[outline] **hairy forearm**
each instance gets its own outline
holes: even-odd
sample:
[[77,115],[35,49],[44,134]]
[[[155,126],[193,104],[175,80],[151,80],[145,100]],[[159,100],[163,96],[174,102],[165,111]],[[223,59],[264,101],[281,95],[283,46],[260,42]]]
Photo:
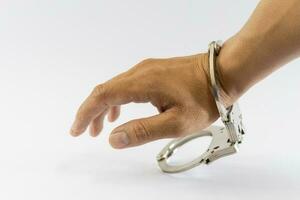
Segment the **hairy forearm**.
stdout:
[[233,101],[238,98],[253,85],[267,76],[284,64],[300,56],[300,0],[262,0],[259,4],[250,18],[243,28],[235,35],[224,43],[223,47],[217,60],[219,67],[219,72],[221,76],[224,89]]

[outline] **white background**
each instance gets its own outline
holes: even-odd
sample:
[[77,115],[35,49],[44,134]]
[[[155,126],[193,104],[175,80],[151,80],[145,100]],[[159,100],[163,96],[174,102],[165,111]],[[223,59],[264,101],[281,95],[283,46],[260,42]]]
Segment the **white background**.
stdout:
[[[157,110],[147,104],[131,104],[124,106],[119,120],[112,124],[106,123],[102,135],[97,138],[90,138],[87,134],[76,139],[68,135],[68,130],[78,107],[94,86],[126,70],[141,60],[148,57],[164,57],[194,54],[206,50],[209,41],[216,39],[226,39],[239,30],[248,18],[258,1],[200,1],[118,0],[102,1],[64,0],[38,1],[29,0],[25,1],[1,0],[0,5],[0,173],[0,200],[81,199],[181,199],[299,199],[300,190],[299,125],[299,86],[300,60],[293,61],[253,88],[241,98],[240,102],[248,132],[239,154],[217,161],[209,166],[199,167],[191,171],[175,175],[162,174],[156,165],[155,154],[168,142],[165,140],[122,151],[113,150],[108,143],[108,135],[114,127],[131,119],[152,115]],[[196,147],[186,151],[186,156],[199,151]]]

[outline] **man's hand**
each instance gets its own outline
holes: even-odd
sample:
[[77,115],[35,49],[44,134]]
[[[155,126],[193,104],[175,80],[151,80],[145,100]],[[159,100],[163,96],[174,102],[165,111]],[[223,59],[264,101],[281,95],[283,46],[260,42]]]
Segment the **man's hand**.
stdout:
[[[72,136],[77,136],[84,132],[88,125],[92,136],[97,136],[102,128],[104,116],[108,113],[110,122],[116,120],[120,112],[120,105],[132,102],[150,102],[159,110],[160,114],[147,118],[139,119],[128,122],[116,128],[110,136],[110,142],[113,147],[120,148],[135,146],[162,138],[182,136],[207,127],[219,116],[210,89],[208,70],[208,54],[200,54],[192,56],[164,59],[148,59],[138,64],[128,71],[114,78],[103,84],[98,85],[80,108],[71,130]],[[221,95],[222,101],[228,107],[253,85],[286,63],[300,56],[300,22],[299,18],[300,0],[294,0],[285,1],[277,0],[269,1],[265,0],[260,2],[251,17],[246,24],[239,32],[224,43],[216,61],[220,81],[224,90]]]
[[140,103],[149,102],[157,108],[160,114],[146,118],[132,120],[114,129],[110,136],[110,144],[115,148],[122,148],[140,145],[159,139],[183,136],[205,128],[217,119],[218,115],[217,109],[211,93],[207,70],[208,70],[208,54],[198,54],[193,56],[169,58],[170,59],[147,59],[141,62],[126,72],[121,74],[106,82],[95,87],[90,95],[79,108],[75,121],[71,129],[72,136],[78,136],[84,132],[89,125],[91,136],[97,136],[102,129],[104,117],[108,114],[108,118],[111,122],[116,120],[120,113],[120,105],[126,104],[131,102]]

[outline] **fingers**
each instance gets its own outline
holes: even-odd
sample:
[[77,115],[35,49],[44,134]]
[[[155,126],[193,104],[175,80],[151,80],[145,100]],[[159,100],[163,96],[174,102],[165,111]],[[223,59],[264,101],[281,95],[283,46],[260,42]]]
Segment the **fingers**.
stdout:
[[113,122],[119,117],[120,113],[120,106],[112,106],[112,107],[108,109],[95,118],[90,124],[89,126],[90,130],[90,135],[93,137],[95,137],[99,135],[103,128],[103,125],[104,119],[108,112],[108,120],[111,122]]
[[111,122],[113,122],[119,117],[120,113],[120,106],[112,106],[112,107],[108,109],[95,118],[90,124],[89,126],[90,130],[90,135],[93,137],[95,137],[99,135],[103,128],[103,125],[104,119],[108,112],[108,120]]
[[[120,105],[132,102],[145,102],[149,101],[148,97],[145,93],[142,85],[134,82],[129,78],[122,78],[120,79],[115,79],[104,84],[98,85],[80,107],[78,111],[70,132],[72,136],[77,136],[83,133],[91,122],[93,120],[98,116],[99,116],[107,109],[112,106]],[[119,108],[113,108],[111,114],[111,119],[117,118],[119,112]]]
[[90,123],[93,120],[98,116],[99,116],[109,107],[104,103],[105,102],[100,100],[101,97],[97,98],[95,94],[95,88],[91,95],[82,103],[82,104],[77,112],[75,120],[71,128],[70,132],[72,136],[78,136],[85,131],[87,127]]
[[111,122],[113,122],[118,119],[118,118],[120,114],[120,106],[112,106],[109,111],[108,116],[108,120]]
[[159,139],[172,137],[176,137],[182,134],[183,126],[182,128],[183,123],[180,119],[180,116],[175,112],[170,110],[166,112],[147,118],[133,120],[122,125],[115,129],[110,136],[109,141],[112,146],[113,147],[118,149],[123,148],[136,146],[140,145]]
[[90,134],[93,138],[94,137],[98,136],[101,131],[103,128],[103,122],[106,115],[108,111],[107,109],[106,111],[105,111],[98,116],[91,122],[89,126],[90,130]]

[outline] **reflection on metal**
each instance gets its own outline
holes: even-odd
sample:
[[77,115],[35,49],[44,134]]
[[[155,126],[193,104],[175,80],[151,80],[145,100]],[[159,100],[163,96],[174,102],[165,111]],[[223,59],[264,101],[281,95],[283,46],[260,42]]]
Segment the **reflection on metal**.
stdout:
[[[238,146],[242,141],[242,137],[245,133],[244,128],[242,121],[242,116],[237,102],[231,106],[226,109],[224,105],[221,101],[220,94],[220,85],[217,79],[216,72],[216,57],[219,53],[221,48],[220,42],[212,42],[209,46],[209,68],[212,91],[221,119],[225,126],[224,127],[216,126],[212,126],[195,134],[189,135],[182,138],[176,139],[172,141],[158,154],[157,159],[159,166],[162,171],[169,173],[174,173],[184,171],[192,168],[197,166],[201,164],[207,164],[219,158],[236,153],[238,150]],[[167,161],[174,154],[175,150],[186,143],[192,140],[204,136],[211,136],[212,140],[210,145],[206,152],[202,153],[202,155],[190,162],[182,165],[169,165]]]

